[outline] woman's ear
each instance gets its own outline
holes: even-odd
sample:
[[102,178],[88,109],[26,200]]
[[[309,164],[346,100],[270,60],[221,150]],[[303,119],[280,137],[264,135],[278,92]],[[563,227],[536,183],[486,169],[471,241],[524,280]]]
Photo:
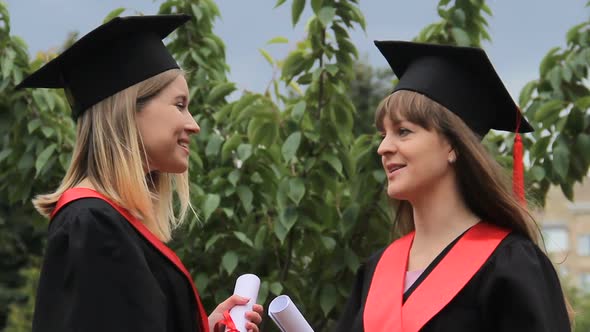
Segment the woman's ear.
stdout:
[[455,163],[456,159],[457,159],[457,155],[454,148],[450,150],[448,156],[448,162],[451,164]]

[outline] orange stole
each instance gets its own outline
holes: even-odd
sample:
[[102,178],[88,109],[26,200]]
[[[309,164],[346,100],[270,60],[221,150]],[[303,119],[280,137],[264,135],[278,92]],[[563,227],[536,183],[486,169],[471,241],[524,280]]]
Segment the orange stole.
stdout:
[[136,218],[127,211],[100,193],[91,189],[85,188],[72,188],[65,191],[60,197],[51,215],[52,220],[59,210],[70,202],[83,198],[98,198],[106,202],[121,214],[130,224],[174,265],[180,270],[187,279],[192,288],[198,308],[200,319],[197,320],[200,326],[201,331],[205,332],[209,332],[208,317],[201,302],[200,297],[190,274],[186,268],[175,253],[154,235]]
[[484,222],[480,222],[467,231],[457,242],[454,246],[415,290],[406,302],[402,304],[405,275],[407,268],[409,253],[414,236],[414,231],[392,243],[384,252],[377,264],[369,289],[363,314],[363,320],[364,330],[368,332],[417,332],[433,317],[449,303],[476,273],[510,231]]

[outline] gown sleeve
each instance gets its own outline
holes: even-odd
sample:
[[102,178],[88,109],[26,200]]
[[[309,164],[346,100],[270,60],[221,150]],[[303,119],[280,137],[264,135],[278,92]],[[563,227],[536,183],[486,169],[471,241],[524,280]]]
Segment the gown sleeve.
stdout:
[[50,226],[48,242],[40,278],[33,323],[33,332],[58,331],[70,332],[79,331],[95,332],[113,331],[166,331],[166,299],[153,275],[138,244],[138,239],[126,221],[114,211],[98,208],[75,208],[81,204],[74,202],[59,213]]
[[372,278],[378,262],[386,248],[382,248],[382,249],[374,253],[368,258],[364,264],[360,266],[357,272],[353,286],[344,309],[340,316],[340,317],[333,332],[364,332],[363,320],[363,316],[366,299]]
[[557,274],[552,264],[545,254],[535,245],[531,241],[519,240],[505,247],[495,260],[491,276],[484,281],[481,294],[482,296],[484,320],[495,326],[490,329],[497,332],[525,331],[548,332],[562,332],[571,331],[570,325],[563,294]]

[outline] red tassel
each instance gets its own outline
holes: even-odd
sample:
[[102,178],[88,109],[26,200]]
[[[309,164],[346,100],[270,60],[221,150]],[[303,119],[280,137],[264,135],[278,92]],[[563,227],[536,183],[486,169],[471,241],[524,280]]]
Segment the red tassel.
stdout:
[[526,205],[524,190],[524,179],[523,154],[523,147],[521,137],[519,133],[516,133],[514,140],[513,153],[513,190],[516,196],[521,203],[521,204]]

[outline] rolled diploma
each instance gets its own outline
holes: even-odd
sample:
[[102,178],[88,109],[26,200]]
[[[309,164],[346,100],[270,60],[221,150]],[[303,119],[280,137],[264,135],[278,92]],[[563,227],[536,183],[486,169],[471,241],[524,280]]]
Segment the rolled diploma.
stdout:
[[233,307],[230,311],[230,315],[237,329],[241,332],[245,332],[247,331],[245,326],[247,321],[244,314],[248,311],[252,311],[252,306],[256,303],[260,285],[260,280],[255,274],[243,274],[236,281],[234,292],[234,294],[244,297],[249,298],[249,301],[244,305],[238,305]]
[[314,332],[309,324],[287,295],[280,295],[271,302],[269,306],[269,315],[282,332]]

